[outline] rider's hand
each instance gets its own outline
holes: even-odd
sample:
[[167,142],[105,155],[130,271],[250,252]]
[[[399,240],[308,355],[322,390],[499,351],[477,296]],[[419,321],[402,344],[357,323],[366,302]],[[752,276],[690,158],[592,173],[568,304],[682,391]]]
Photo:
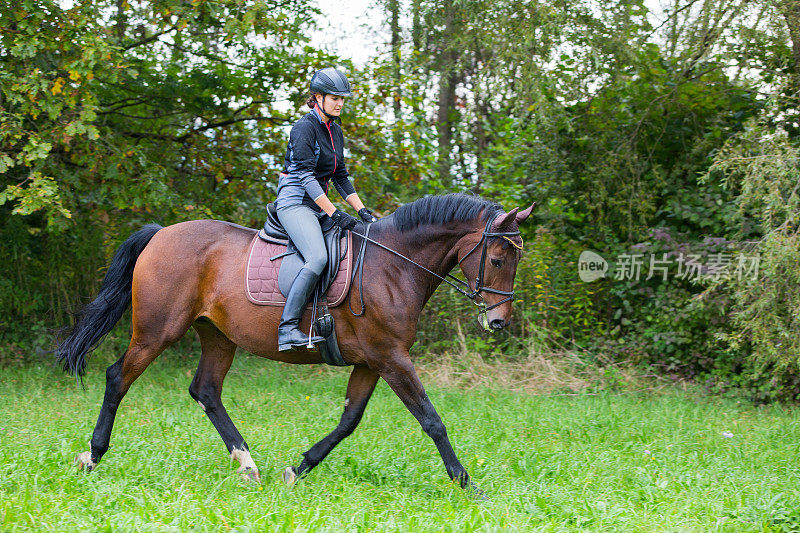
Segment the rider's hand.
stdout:
[[331,216],[335,224],[344,230],[352,230],[358,223],[358,219],[347,213],[341,211],[337,209]]
[[373,223],[377,221],[377,219],[368,208],[364,207],[357,211],[361,219],[366,223]]

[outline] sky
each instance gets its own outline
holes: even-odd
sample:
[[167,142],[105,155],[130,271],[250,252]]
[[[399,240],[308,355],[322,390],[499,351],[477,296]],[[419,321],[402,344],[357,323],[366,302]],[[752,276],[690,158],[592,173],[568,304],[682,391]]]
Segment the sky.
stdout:
[[341,57],[350,59],[358,66],[363,66],[381,44],[382,40],[377,33],[376,28],[380,26],[383,16],[380,8],[376,6],[377,2],[366,0],[341,0],[337,1],[325,1],[317,3],[322,12],[318,24],[319,28],[311,35],[311,45],[324,46]]
[[[311,35],[311,45],[324,46],[341,57],[350,59],[358,66],[364,66],[381,42],[376,34],[375,27],[379,26],[382,18],[382,13],[375,0],[340,0],[316,2],[323,14],[318,21],[318,29]],[[59,5],[64,9],[71,9],[74,5],[74,0],[58,0]]]

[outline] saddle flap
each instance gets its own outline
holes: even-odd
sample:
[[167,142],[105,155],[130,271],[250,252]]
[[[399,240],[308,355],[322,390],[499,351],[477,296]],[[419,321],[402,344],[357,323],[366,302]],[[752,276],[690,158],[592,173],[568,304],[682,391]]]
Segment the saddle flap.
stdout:
[[295,249],[294,252],[284,257],[278,273],[278,286],[281,294],[285,299],[297,275],[304,265],[304,260],[299,252],[298,253]]

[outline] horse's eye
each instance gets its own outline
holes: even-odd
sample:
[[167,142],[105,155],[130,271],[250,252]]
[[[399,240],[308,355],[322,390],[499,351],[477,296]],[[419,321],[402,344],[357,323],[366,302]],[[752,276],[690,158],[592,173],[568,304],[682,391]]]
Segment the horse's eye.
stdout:
[[502,267],[503,263],[503,260],[501,259],[491,259],[491,261],[492,265],[498,268]]

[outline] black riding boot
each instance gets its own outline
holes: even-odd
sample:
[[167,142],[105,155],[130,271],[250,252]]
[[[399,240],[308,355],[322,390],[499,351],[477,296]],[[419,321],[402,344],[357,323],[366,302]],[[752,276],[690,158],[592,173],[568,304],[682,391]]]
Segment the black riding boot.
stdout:
[[[302,268],[295,279],[289,291],[278,330],[278,348],[280,352],[307,345],[309,341],[309,335],[302,332],[299,328],[300,321],[307,304],[313,292],[319,276],[309,269]],[[310,342],[314,344],[325,341],[323,337],[312,336]]]

